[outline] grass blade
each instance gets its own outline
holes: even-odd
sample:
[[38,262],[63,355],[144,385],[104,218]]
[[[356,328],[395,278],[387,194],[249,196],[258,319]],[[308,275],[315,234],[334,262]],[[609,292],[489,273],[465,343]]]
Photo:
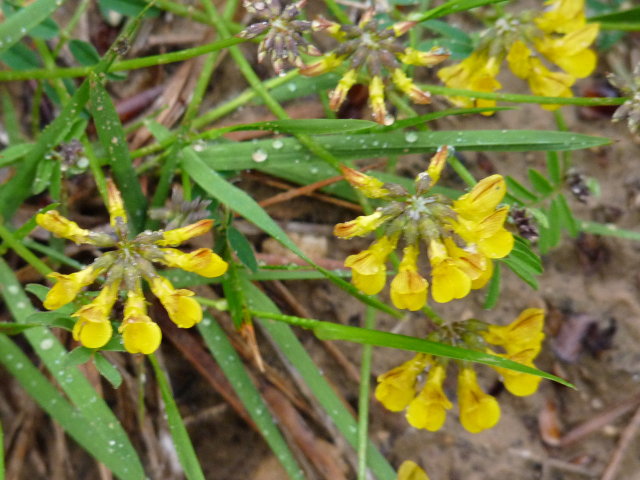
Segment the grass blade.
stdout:
[[65,0],[38,0],[12,15],[0,24],[0,55],[18,42],[35,27],[46,19],[57,9],[63,4]]

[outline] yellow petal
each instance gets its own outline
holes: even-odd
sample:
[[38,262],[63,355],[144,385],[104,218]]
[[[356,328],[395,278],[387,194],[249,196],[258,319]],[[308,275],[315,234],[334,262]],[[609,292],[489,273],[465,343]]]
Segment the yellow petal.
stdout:
[[506,184],[503,177],[499,174],[495,174],[483,179],[474,186],[471,191],[463,195],[453,202],[453,209],[461,216],[468,219],[475,219],[480,220],[485,218],[494,211],[496,207],[502,200],[506,192]]
[[537,353],[544,338],[543,328],[544,326],[544,310],[536,308],[532,308],[522,311],[520,314],[511,324],[505,326],[491,325],[488,328],[483,334],[484,340],[491,344],[502,346],[509,353],[515,353],[527,350],[532,350]]
[[410,360],[377,377],[378,384],[375,391],[375,397],[379,401],[390,411],[402,411],[411,401],[415,395],[415,387],[418,375],[423,371],[429,358],[423,354],[418,354]]
[[351,238],[355,236],[361,236],[370,233],[384,223],[389,217],[384,215],[379,210],[370,215],[360,216],[355,219],[348,222],[337,224],[334,229],[334,235],[340,238]]
[[198,274],[208,278],[213,278],[223,275],[228,270],[228,263],[208,248],[202,248],[189,253],[185,253],[175,249],[161,249],[163,256],[161,260],[164,264]]
[[438,181],[445,166],[450,152],[450,147],[446,146],[441,146],[436,153],[430,160],[430,162],[426,172],[429,177],[431,182],[430,186],[435,185]]
[[49,310],[55,310],[73,301],[81,290],[95,281],[103,269],[95,268],[91,266],[79,271],[67,275],[54,272],[46,276],[56,280],[56,284],[50,289],[43,303],[44,307]]
[[75,340],[80,342],[85,347],[94,349],[104,346],[110,339],[112,335],[112,328],[111,324],[108,320],[106,321],[97,322],[89,321],[82,317],[80,317],[75,324],[72,333]]
[[398,59],[403,63],[407,65],[424,66],[430,67],[438,64],[447,59],[450,55],[450,53],[441,47],[435,47],[430,50],[431,51],[425,52],[409,47],[404,50],[404,52],[398,55]]
[[393,70],[392,77],[392,81],[398,89],[407,95],[415,104],[429,104],[431,101],[431,93],[423,91],[416,86],[412,79],[405,74],[400,68],[398,68]]
[[528,78],[531,72],[531,68],[530,59],[532,52],[523,41],[517,40],[512,45],[507,56],[507,61],[512,72],[520,78],[524,79]]
[[202,308],[196,300],[190,297],[195,296],[192,291],[184,289],[175,290],[169,280],[159,276],[149,279],[152,291],[156,297],[160,300],[167,312],[171,320],[180,328],[189,328],[202,320]]
[[369,84],[369,104],[373,112],[373,116],[375,121],[380,124],[384,124],[385,122],[387,112],[384,100],[384,84],[380,76],[374,76]]
[[397,480],[429,480],[429,478],[425,471],[421,468],[414,462],[410,460],[407,460],[403,462],[398,470]]
[[435,301],[441,303],[445,303],[455,299],[463,298],[470,292],[471,286],[471,280],[468,275],[463,272],[453,260],[444,260],[432,269],[432,296]]
[[451,402],[446,398],[442,386],[445,376],[445,369],[443,365],[435,364],[430,371],[424,387],[421,391],[410,403],[407,410],[406,417],[409,423],[415,428],[424,429],[431,431],[438,431],[443,425],[446,418],[446,410],[452,408]]
[[80,228],[78,224],[68,219],[55,210],[50,210],[50,211],[36,215],[36,223],[43,228],[51,232],[57,237],[64,238],[74,241],[76,243],[86,243],[89,238],[91,232],[88,230]]
[[348,93],[351,88],[355,83],[357,79],[357,72],[354,68],[346,72],[338,83],[335,89],[331,92],[330,97],[330,101],[329,106],[332,111],[337,111],[344,101]]
[[110,223],[112,227],[115,227],[117,218],[121,218],[125,224],[127,221],[127,216],[125,210],[123,201],[119,190],[113,180],[109,178],[107,181],[108,201],[108,209],[110,217]]
[[194,237],[202,235],[208,232],[213,226],[213,220],[208,219],[204,219],[187,226],[162,232],[162,239],[154,243],[160,246],[177,246]]
[[147,355],[156,351],[160,345],[162,337],[161,330],[157,324],[149,320],[150,321],[131,321],[123,324],[120,328],[123,338],[125,349],[130,353],[141,353]]
[[333,70],[343,63],[344,57],[339,57],[333,54],[328,54],[318,61],[300,68],[300,74],[307,76],[317,76],[328,72]]
[[506,257],[511,251],[514,245],[514,239],[512,234],[503,228],[498,231],[490,237],[478,241],[479,250],[490,259],[497,259]]
[[391,193],[384,186],[384,182],[374,177],[365,174],[345,166],[341,166],[341,168],[344,178],[354,187],[370,198],[383,198]]
[[500,408],[496,399],[482,391],[477,382],[475,371],[470,368],[462,368],[459,374],[458,381],[458,399],[460,411],[460,422],[466,430],[472,433],[478,433],[482,431],[493,427],[499,421],[500,415]]

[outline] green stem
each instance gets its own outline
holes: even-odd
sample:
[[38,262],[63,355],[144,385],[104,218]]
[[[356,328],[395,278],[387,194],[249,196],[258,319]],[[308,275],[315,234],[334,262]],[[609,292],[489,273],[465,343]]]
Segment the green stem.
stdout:
[[[367,480],[367,467],[368,428],[370,385],[372,350],[372,346],[366,344],[362,346],[359,394],[358,417],[358,480]],[[368,305],[365,312],[365,317],[364,328],[370,329],[374,329],[376,321],[376,310]]]
[[454,154],[448,156],[448,162],[454,170],[467,185],[471,187],[475,185],[477,182],[476,180],[470,172]]
[[[114,72],[127,71],[182,61],[186,60],[209,53],[221,50],[230,46],[245,42],[247,40],[235,37],[233,37],[196,47],[168,53],[126,60],[114,63],[107,71]],[[95,67],[71,67],[69,68],[57,68],[54,70],[43,69],[17,70],[0,71],[0,82],[21,80],[36,79],[67,78],[88,76]]]
[[349,24],[351,23],[348,17],[342,9],[336,2],[335,0],[324,0],[324,2],[327,7],[338,21],[343,24]]
[[0,238],[24,260],[43,276],[45,276],[52,272],[51,268],[48,266],[20,242],[14,236],[4,225],[0,224]]

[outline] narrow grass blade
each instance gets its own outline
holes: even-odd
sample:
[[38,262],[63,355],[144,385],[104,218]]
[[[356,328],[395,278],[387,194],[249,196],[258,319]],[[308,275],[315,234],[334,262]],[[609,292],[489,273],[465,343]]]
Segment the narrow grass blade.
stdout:
[[146,198],[142,191],[130,158],[126,136],[117,112],[108,93],[96,76],[91,76],[91,110],[95,123],[97,132],[103,147],[108,157],[108,163],[111,167],[117,184],[121,192],[127,212],[137,232],[142,230],[144,223],[146,211]]
[[232,385],[251,417],[258,427],[265,440],[276,455],[292,480],[304,480],[304,475],[297,463],[285,440],[269,412],[267,407],[244,367],[241,360],[222,329],[215,320],[205,313],[205,319],[197,326],[207,346]]
[[[84,419],[84,428],[90,430],[95,437],[101,439],[106,448],[110,449],[120,459],[116,471],[122,478],[144,479],[144,471],[138,456],[121,425],[103,399],[99,396],[79,370],[75,367],[65,367],[63,363],[67,352],[56,337],[46,328],[32,328],[23,333],[38,356],[49,370]],[[0,259],[0,292],[6,305],[17,323],[29,323],[29,316],[36,312],[13,272],[3,259]]]
[[[334,391],[289,326],[281,322],[258,318],[259,323],[276,344],[286,359],[300,374],[318,401],[325,410],[338,429],[353,448],[358,448],[357,422]],[[396,480],[395,471],[374,444],[370,442],[368,449],[368,465],[377,480]],[[247,280],[245,279],[244,283],[250,307],[275,314],[280,314],[278,309],[265,294]]]
[[154,370],[166,411],[169,428],[177,454],[179,461],[183,468],[187,480],[204,480],[205,478],[188,433],[181,417],[167,378],[154,355],[149,355],[148,358]]
[[0,24],[0,54],[4,52],[19,41],[35,27],[46,19],[57,9],[63,4],[65,0],[38,0],[14,14]]

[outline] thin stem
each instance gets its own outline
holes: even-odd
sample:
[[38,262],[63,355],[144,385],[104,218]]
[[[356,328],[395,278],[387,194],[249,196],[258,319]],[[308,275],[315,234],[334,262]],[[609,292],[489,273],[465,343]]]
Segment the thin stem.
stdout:
[[470,172],[455,155],[448,156],[448,162],[454,170],[467,185],[471,187],[478,183]]
[[[358,415],[358,480],[366,480],[367,476],[367,467],[368,427],[371,365],[372,353],[372,346],[367,344],[362,346],[361,363],[359,396]],[[370,329],[374,329],[376,321],[376,310],[368,305],[365,312],[365,317],[364,328]]]
[[348,17],[344,12],[340,6],[333,0],[325,0],[324,2],[327,7],[339,22],[343,24],[349,24],[351,23]]
[[0,238],[24,260],[43,276],[45,276],[52,272],[51,268],[41,260],[22,243],[16,239],[12,233],[4,225],[0,224]]

